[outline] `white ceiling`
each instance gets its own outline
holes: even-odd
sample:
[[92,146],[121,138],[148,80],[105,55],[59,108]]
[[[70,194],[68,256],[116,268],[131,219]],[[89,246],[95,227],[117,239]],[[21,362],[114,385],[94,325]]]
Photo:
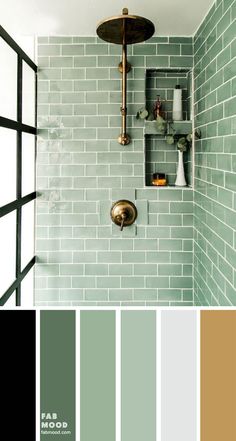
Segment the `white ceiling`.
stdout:
[[123,7],[128,7],[130,13],[143,16],[150,19],[155,25],[157,35],[193,35],[211,6],[215,0],[82,0],[0,0],[0,23],[10,34],[29,35],[95,35],[96,25],[101,19],[114,15],[119,15]]

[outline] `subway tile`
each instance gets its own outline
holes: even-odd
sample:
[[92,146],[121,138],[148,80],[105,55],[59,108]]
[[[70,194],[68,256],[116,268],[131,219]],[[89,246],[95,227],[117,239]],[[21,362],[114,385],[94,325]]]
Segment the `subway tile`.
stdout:
[[99,276],[108,275],[108,265],[106,264],[85,264],[85,275],[92,275]]
[[173,288],[192,288],[192,277],[170,277],[170,287]]
[[119,65],[120,61],[120,57],[118,56],[106,56],[98,55],[98,67],[117,67]]
[[114,276],[114,275],[121,276],[127,276],[127,275],[131,276],[133,273],[133,268],[131,264],[127,264],[121,263],[123,264],[109,264],[109,275]]
[[97,289],[92,289],[86,288],[85,291],[85,300],[92,301],[92,300],[99,301],[104,301],[108,300],[108,289],[101,289],[95,288]]
[[157,47],[157,54],[160,55],[180,55],[180,44],[158,44]]
[[143,288],[144,286],[144,281],[145,281],[144,277],[130,276],[132,277],[125,276],[127,277],[121,277],[121,288]]
[[98,288],[120,288],[120,277],[112,276],[108,276],[110,277],[97,277],[97,284]]
[[84,55],[84,45],[80,44],[76,44],[70,45],[66,44],[68,45],[62,45],[62,55]]
[[169,60],[168,56],[164,56],[160,55],[161,56],[157,56],[153,55],[155,56],[147,56],[146,59],[146,65],[149,69],[150,68],[154,67],[152,68],[168,67],[169,61]]
[[112,301],[132,301],[133,297],[133,290],[131,289],[114,289],[110,288],[109,291],[109,300]]
[[187,57],[188,56],[179,56],[181,57],[175,56],[171,56],[170,59],[170,66],[173,67],[192,67],[193,65],[193,60],[191,56]]
[[144,264],[146,265],[140,264],[134,264],[134,274],[137,275],[141,275],[145,276],[150,275],[157,275],[157,265],[155,264]]
[[81,68],[82,69],[72,68],[70,69],[62,69],[62,79],[67,80],[73,80],[84,79],[85,77],[85,69]]
[[169,277],[160,276],[158,277],[147,277],[146,280],[146,287],[149,288],[169,288]]
[[53,67],[60,67],[65,68],[72,67],[73,65],[73,58],[71,57],[65,57],[55,56],[51,57],[50,58],[50,66]]
[[133,46],[134,55],[155,55],[156,53],[156,45],[154,44],[137,44]]
[[163,276],[181,276],[182,274],[182,265],[178,264],[159,264],[158,267],[158,275]]
[[72,37],[66,36],[50,36],[49,39],[49,43],[58,44],[71,44],[72,42]]
[[[92,104],[79,104],[74,106],[74,111],[75,115],[95,115],[96,111],[96,109],[94,105]],[[79,94],[79,97],[81,97],[81,94]],[[71,97],[68,98],[71,99]]]
[[149,289],[145,288],[145,289],[134,288],[134,300],[138,300],[137,301],[141,300],[148,301],[152,301],[157,300],[157,289]]
[[235,23],[236,25],[235,19],[231,24],[225,31],[223,35],[223,42],[225,48],[235,37]]
[[96,91],[97,87],[96,84],[96,80],[89,80],[85,79],[87,80],[78,80],[74,81],[74,90],[77,91]]
[[160,250],[175,251],[181,251],[182,249],[182,240],[178,239],[159,239],[159,248]]
[[61,71],[60,69],[44,68],[40,68],[38,73],[39,79],[39,80],[43,80],[60,79],[61,77]]
[[80,277],[72,276],[72,288],[95,288],[95,277],[89,276],[84,276]]
[[50,45],[46,44],[48,45],[39,45],[38,48],[38,56],[51,56],[60,55],[60,46],[58,45]]
[[162,251],[155,251],[157,252],[151,251],[147,251],[146,254],[146,262],[149,263],[170,263],[170,252]]
[[77,67],[95,67],[96,65],[96,57],[92,56],[88,56],[80,57],[75,56],[74,59],[74,66]]
[[181,290],[179,289],[159,289],[158,292],[158,298],[160,301],[167,300],[171,301],[175,300],[176,301],[180,301],[181,299]]
[[82,93],[78,93],[70,92],[66,93],[67,92],[63,93],[61,97],[62,103],[62,104],[79,103],[83,103],[84,101],[84,94]]

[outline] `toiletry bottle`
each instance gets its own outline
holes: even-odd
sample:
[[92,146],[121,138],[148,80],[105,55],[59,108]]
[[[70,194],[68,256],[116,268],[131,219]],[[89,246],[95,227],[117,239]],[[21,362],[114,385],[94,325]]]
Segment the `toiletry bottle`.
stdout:
[[157,119],[157,116],[162,116],[160,117],[164,118],[164,112],[162,110],[162,102],[160,98],[160,95],[157,95],[157,99],[155,103],[154,104],[153,112],[154,118],[155,119]]
[[173,106],[173,121],[179,121],[183,120],[182,103],[182,91],[179,85],[176,85],[175,90],[174,88]]

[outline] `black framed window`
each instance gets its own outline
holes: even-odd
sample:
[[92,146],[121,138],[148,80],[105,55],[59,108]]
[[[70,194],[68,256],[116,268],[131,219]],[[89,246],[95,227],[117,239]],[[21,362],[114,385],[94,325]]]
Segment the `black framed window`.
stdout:
[[21,287],[25,287],[35,261],[34,240],[34,222],[35,212],[34,207],[36,196],[35,181],[36,138],[37,130],[36,126],[37,118],[37,66],[0,25],[0,165],[0,307],[8,301],[19,307],[22,302],[22,295],[32,296],[32,289],[25,289],[25,295]]

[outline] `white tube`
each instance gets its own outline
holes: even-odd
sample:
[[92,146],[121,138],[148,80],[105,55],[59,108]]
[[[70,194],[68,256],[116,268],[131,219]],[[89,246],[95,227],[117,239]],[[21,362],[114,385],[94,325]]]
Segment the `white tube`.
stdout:
[[174,88],[173,106],[173,120],[175,121],[179,121],[183,120],[182,103],[182,89],[180,89],[180,86],[176,86],[175,90]]

